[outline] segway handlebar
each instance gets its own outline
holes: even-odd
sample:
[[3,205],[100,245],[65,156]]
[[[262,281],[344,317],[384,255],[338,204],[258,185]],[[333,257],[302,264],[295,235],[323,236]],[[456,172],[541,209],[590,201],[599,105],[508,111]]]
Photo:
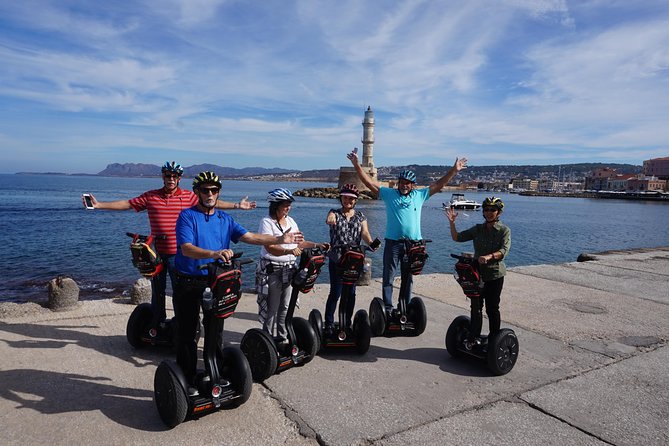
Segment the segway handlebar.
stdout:
[[250,258],[241,258],[244,252],[240,252],[234,253],[232,258],[227,262],[223,262],[222,260],[218,259],[212,262],[198,266],[198,269],[201,270],[207,269],[208,265],[217,263],[221,265],[230,265],[233,261],[237,262],[239,266],[247,264],[254,263],[254,260]]
[[463,262],[473,262],[475,261],[474,257],[472,253],[463,253],[462,255],[452,254],[451,252],[450,256],[453,258]]
[[[131,238],[142,238],[146,239],[147,238],[151,236],[149,235],[143,235],[136,233],[126,232],[126,235]],[[167,235],[163,234],[159,235],[152,237],[156,240],[163,240],[167,238]]]

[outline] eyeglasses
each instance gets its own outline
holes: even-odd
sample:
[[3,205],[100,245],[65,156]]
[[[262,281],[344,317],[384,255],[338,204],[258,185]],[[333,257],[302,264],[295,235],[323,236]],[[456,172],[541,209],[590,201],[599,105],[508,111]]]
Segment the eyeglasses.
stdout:
[[175,174],[163,174],[163,177],[167,179],[174,179],[179,178],[179,175]]
[[199,192],[205,195],[209,195],[210,194],[215,195],[219,193],[220,189],[218,188],[201,188],[200,187]]
[[489,207],[491,208],[484,208],[483,211],[486,212],[496,212],[498,209],[494,207]]

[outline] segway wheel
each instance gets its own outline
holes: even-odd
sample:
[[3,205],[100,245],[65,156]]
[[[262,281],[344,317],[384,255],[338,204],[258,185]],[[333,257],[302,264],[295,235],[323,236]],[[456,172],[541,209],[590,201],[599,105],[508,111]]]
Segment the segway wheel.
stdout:
[[460,349],[463,345],[469,333],[470,327],[470,317],[462,315],[455,318],[448,328],[445,339],[445,343],[447,351],[452,357],[457,358],[462,357],[463,354]]
[[248,361],[251,371],[253,379],[257,382],[261,382],[273,375],[276,371],[278,364],[278,358],[275,343],[271,337],[261,329],[254,328],[247,331],[244,335],[240,344],[241,349]]
[[514,366],[518,357],[519,347],[519,343],[514,331],[510,329],[502,329],[488,339],[488,347],[487,364],[489,369],[496,375],[503,375],[509,372]]
[[188,398],[178,379],[171,368],[165,360],[157,368],[154,378],[154,399],[161,419],[166,426],[171,429],[184,421],[186,417],[188,409]]
[[360,309],[356,312],[353,323],[353,329],[356,340],[356,349],[359,354],[366,354],[369,349],[371,340],[372,332],[369,322],[368,315],[365,310]]
[[230,381],[232,387],[240,397],[231,400],[222,406],[226,408],[236,408],[247,402],[251,395],[253,379],[251,369],[247,359],[242,351],[236,347],[225,347],[222,352],[222,356],[218,357],[219,362],[218,366],[222,377]]
[[374,336],[380,336],[384,333],[386,326],[386,319],[385,306],[383,301],[381,298],[375,297],[370,304],[369,315],[370,321],[371,331]]
[[146,329],[153,319],[153,312],[150,303],[142,303],[135,308],[128,319],[126,330],[126,337],[131,346],[135,348],[141,348],[145,346],[141,339],[142,331]]
[[422,299],[418,297],[413,297],[408,305],[408,316],[409,320],[413,322],[414,328],[413,335],[418,336],[422,334],[425,330],[427,323],[427,313],[425,305]]
[[318,338],[319,344],[319,350],[322,345],[323,337],[323,319],[321,314],[319,310],[313,309],[309,314],[309,322],[314,330]]
[[318,352],[320,348],[319,340],[311,324],[305,319],[298,317],[294,317],[292,323],[296,338],[296,343],[299,349],[304,351],[306,355],[303,362],[300,364],[305,364],[311,361]]

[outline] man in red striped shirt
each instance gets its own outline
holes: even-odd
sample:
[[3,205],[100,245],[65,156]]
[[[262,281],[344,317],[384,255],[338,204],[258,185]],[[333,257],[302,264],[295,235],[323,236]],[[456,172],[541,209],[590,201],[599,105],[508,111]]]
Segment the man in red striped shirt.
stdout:
[[[152,278],[152,303],[154,325],[166,319],[165,304],[166,281],[168,272],[174,291],[174,258],[177,252],[176,239],[176,222],[181,211],[197,204],[199,199],[191,190],[178,188],[179,182],[183,173],[183,167],[173,161],[166,162],[162,167],[163,188],[148,191],[133,199],[105,202],[97,201],[94,196],[90,194],[92,204],[95,209],[115,210],[128,210],[133,209],[137,212],[146,210],[149,218],[151,233],[155,236],[164,235],[166,238],[155,238],[155,244],[156,250],[165,264],[165,268],[158,274]],[[237,209],[250,210],[256,207],[255,201],[250,203],[246,197],[235,203],[218,200],[216,207],[222,209]]]

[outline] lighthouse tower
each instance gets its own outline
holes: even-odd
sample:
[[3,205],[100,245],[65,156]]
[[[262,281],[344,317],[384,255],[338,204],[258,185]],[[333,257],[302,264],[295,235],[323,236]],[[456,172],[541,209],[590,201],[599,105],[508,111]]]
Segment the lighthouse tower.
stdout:
[[[360,160],[362,169],[374,180],[378,179],[377,178],[378,173],[373,162],[374,128],[375,124],[374,117],[374,113],[369,105],[364,114],[364,118],[362,123],[363,129],[363,134],[361,142],[363,147],[362,156]],[[356,184],[360,191],[365,191],[369,190],[362,182],[359,178],[355,169],[351,166],[340,167],[338,186],[340,189],[344,184],[351,183]]]

